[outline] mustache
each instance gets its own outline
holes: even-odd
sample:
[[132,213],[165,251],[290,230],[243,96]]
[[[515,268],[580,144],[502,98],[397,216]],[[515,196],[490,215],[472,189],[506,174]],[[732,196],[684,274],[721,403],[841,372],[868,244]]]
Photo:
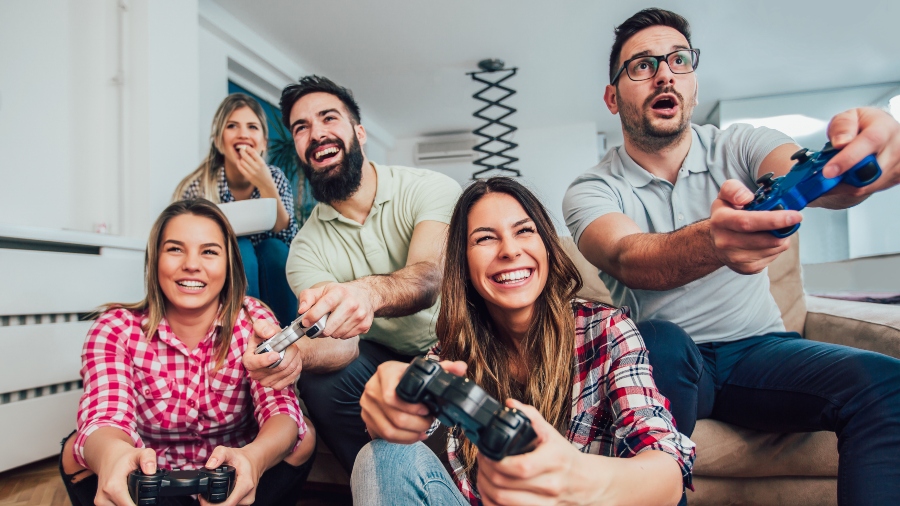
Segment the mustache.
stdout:
[[685,102],[682,94],[675,90],[675,88],[671,86],[667,86],[658,90],[658,91],[646,99],[644,106],[649,107],[657,97],[663,94],[670,94],[676,96],[679,104],[684,104]]
[[311,161],[314,151],[323,145],[330,144],[336,144],[341,151],[346,151],[344,143],[341,139],[337,138],[333,139],[325,139],[320,141],[316,141],[312,142],[305,152],[306,159]]

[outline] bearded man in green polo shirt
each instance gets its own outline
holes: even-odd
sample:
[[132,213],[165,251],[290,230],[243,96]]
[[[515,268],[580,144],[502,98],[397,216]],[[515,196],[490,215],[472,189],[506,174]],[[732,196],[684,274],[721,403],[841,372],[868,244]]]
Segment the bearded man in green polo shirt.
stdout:
[[[319,434],[349,473],[358,452],[370,439],[360,416],[359,400],[365,384],[381,362],[392,360],[408,361],[426,352],[436,341],[434,329],[442,270],[441,255],[453,207],[460,193],[460,185],[447,176],[427,170],[370,163],[363,149],[367,138],[358,107],[350,91],[320,76],[306,76],[283,90],[281,101],[283,121],[292,134],[300,161],[318,204],[292,243],[286,269],[288,280],[298,299],[298,314],[307,313],[302,324],[310,325],[328,313],[328,319],[322,338],[311,340],[305,337],[290,347],[279,367],[267,369],[276,357],[244,355],[245,366],[266,385],[281,389],[303,372],[297,385]],[[275,328],[256,328],[261,337],[274,334]]]

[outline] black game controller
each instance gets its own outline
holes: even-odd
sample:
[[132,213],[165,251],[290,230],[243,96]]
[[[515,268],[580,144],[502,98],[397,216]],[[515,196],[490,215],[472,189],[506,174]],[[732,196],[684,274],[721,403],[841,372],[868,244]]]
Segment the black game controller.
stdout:
[[[822,171],[827,162],[841,150],[834,148],[829,141],[820,152],[814,152],[804,148],[793,154],[791,159],[798,161],[785,176],[773,178],[774,173],[768,173],[755,180],[758,186],[753,199],[744,209],[754,211],[785,210],[802,210],[810,203],[832,189],[840,183],[846,183],[856,187],[863,187],[872,183],[880,177],[881,171],[874,154],[867,156],[847,171],[834,178],[825,178]],[[781,238],[788,237],[799,228],[800,224],[771,231],[774,236]]]
[[302,314],[289,325],[257,347],[255,353],[260,354],[267,353],[272,351],[282,353],[281,358],[267,367],[274,368],[283,360],[283,351],[289,346],[298,340],[304,335],[311,338],[316,338],[321,334],[325,327],[327,320],[327,314],[322,316],[319,320],[310,327],[303,327],[301,322],[307,313]]
[[214,469],[180,470],[169,471],[160,469],[153,475],[144,474],[140,469],[133,471],[128,478],[128,488],[132,499],[137,506],[153,506],[159,504],[159,498],[199,494],[207,501],[211,503],[220,503],[225,501],[233,490],[235,483],[235,469],[227,464]]
[[528,418],[520,411],[501,406],[498,401],[469,379],[448,373],[436,362],[419,357],[412,362],[401,379],[396,389],[397,395],[403,400],[410,403],[424,403],[441,422],[448,426],[460,426],[469,440],[478,448],[480,453],[493,460],[501,460],[506,456],[526,453],[534,449],[537,437]]

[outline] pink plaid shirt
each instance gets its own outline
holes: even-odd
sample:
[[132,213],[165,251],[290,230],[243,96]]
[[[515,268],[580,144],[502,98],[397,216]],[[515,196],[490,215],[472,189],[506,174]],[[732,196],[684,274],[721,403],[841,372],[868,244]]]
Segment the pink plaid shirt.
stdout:
[[97,319],[89,331],[83,348],[81,373],[84,385],[78,413],[78,429],[74,447],[75,459],[86,467],[83,455],[85,441],[90,434],[102,427],[115,427],[127,433],[138,448],[147,447],[156,450],[158,467],[168,469],[194,469],[202,467],[216,446],[241,447],[253,441],[261,426],[275,414],[289,415],[298,425],[298,446],[307,431],[293,388],[276,391],[250,379],[242,364],[242,354],[250,342],[253,322],[259,318],[277,322],[273,315],[255,299],[247,297],[233,328],[230,349],[222,367],[214,373],[215,361],[213,342],[218,326],[214,325],[203,341],[193,350],[189,350],[172,331],[165,319],[161,321],[157,334],[148,340],[141,327],[146,320],[146,314],[121,308],[108,310]]
[[[672,456],[681,468],[684,486],[691,487],[691,470],[695,454],[694,443],[675,429],[668,400],[658,392],[652,377],[646,349],[634,323],[628,316],[628,308],[617,309],[601,303],[573,303],[576,332],[571,417],[566,437],[580,452],[612,457],[631,457],[647,450],[660,450]],[[479,494],[464,471],[462,463],[457,454],[462,436],[456,429],[450,429],[447,446],[449,461],[463,496],[474,506],[482,505]],[[432,352],[439,355],[440,350],[437,346]]]

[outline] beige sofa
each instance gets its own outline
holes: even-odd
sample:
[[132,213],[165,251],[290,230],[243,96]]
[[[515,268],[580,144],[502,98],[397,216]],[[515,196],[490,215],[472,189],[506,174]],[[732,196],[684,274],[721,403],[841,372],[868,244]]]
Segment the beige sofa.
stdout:
[[[836,504],[837,448],[835,434],[828,432],[781,434],[755,432],[712,420],[700,420],[691,438],[697,443],[697,458],[694,469],[695,491],[688,494],[691,506],[714,505],[779,505],[804,506]],[[806,296],[803,291],[799,258],[798,234],[794,234],[791,248],[769,267],[771,290],[782,312],[786,327],[814,340],[847,345],[879,352],[900,358],[900,307],[842,301]],[[563,245],[578,266],[585,283],[581,296],[610,303],[609,293],[597,275],[597,270],[577,250],[571,237],[563,237]],[[349,483],[347,475],[324,445],[320,445],[317,461],[309,477],[314,487],[328,484],[345,485]]]
[[[837,504],[837,438],[830,432],[782,434],[764,433],[740,428],[713,420],[702,420],[697,423],[692,439],[697,445],[697,458],[694,469],[695,491],[688,495],[690,506],[713,505],[779,505],[804,506]],[[787,329],[799,332],[808,339],[851,346],[874,351],[900,358],[900,306],[893,306],[843,301],[807,296],[803,293],[799,254],[798,234],[794,234],[790,248],[769,267],[770,289],[781,310]],[[568,252],[575,261],[585,281],[582,294],[588,297],[610,302],[609,292],[597,276],[597,271],[577,250],[571,238],[562,239]]]

